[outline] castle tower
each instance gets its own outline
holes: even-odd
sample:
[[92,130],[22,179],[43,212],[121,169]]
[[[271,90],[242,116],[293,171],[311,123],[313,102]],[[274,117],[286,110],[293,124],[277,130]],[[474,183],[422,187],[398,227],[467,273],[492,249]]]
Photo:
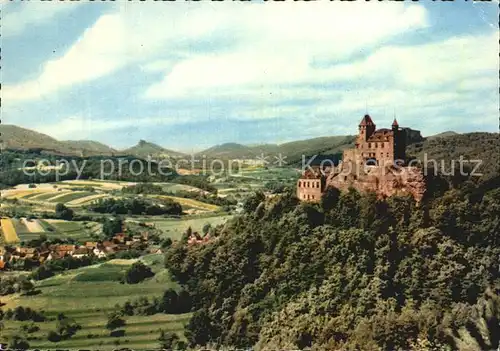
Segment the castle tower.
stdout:
[[405,138],[406,140],[405,132],[399,129],[399,125],[395,117],[394,120],[392,124],[393,138],[394,148],[394,159],[397,160],[402,160],[404,161],[406,156],[405,154],[406,142]]
[[374,132],[376,128],[376,126],[369,115],[367,114],[366,114],[361,121],[359,125],[359,135],[360,141],[364,142],[368,140],[368,139]]
[[395,117],[394,120],[392,124],[392,128],[393,132],[394,130],[398,130],[399,126],[398,122],[397,121]]

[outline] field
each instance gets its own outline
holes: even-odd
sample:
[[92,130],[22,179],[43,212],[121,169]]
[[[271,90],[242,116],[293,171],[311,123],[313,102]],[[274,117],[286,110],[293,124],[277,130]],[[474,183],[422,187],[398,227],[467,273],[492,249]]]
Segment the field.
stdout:
[[175,193],[179,191],[186,191],[201,192],[204,190],[191,186],[182,184],[172,183],[153,183],[156,185],[162,186],[163,190],[167,192]]
[[77,198],[68,202],[67,203],[68,206],[72,206],[83,205],[90,203],[96,200],[101,198],[108,197],[108,195],[106,194],[100,193],[102,194],[95,194],[87,196]]
[[163,231],[163,237],[169,237],[173,240],[179,240],[189,227],[194,231],[200,232],[205,224],[209,223],[213,226],[223,224],[233,216],[230,215],[223,216],[217,216],[201,218],[185,219],[166,219],[154,221],[153,222],[156,228]]
[[6,218],[2,218],[1,221],[1,227],[3,235],[3,239],[5,243],[9,244],[11,243],[15,243],[20,241],[15,229],[14,224],[11,219]]
[[152,195],[151,197],[159,198],[170,199],[177,202],[181,204],[184,210],[191,208],[192,208],[205,211],[211,211],[215,212],[220,210],[220,207],[215,205],[209,204],[199,201],[192,199],[163,195]]
[[38,195],[27,198],[23,196],[21,199],[27,199],[35,201],[44,201],[49,200],[52,198],[61,196],[66,194],[70,194],[72,192],[70,191],[48,191],[50,192],[45,192]]
[[[119,280],[123,271],[136,260],[122,260],[118,262],[111,261],[103,264],[82,268],[39,282],[37,287],[41,290],[40,294],[32,296],[10,295],[14,297],[2,301],[6,303],[5,309],[22,305],[44,310],[46,315],[52,318],[61,312],[70,317],[74,318],[83,328],[70,339],[55,343],[48,341],[46,337],[48,331],[55,329],[55,321],[50,321],[39,323],[40,331],[29,335],[37,339],[29,341],[31,348],[50,349],[62,348],[69,349],[85,348],[90,349],[97,348],[107,350],[116,348],[117,342],[124,347],[140,349],[152,349],[158,347],[159,329],[175,331],[182,337],[183,333],[183,327],[189,320],[189,314],[179,315],[171,315],[159,314],[151,316],[140,316],[126,317],[125,336],[118,338],[109,336],[109,332],[104,328],[107,320],[106,314],[113,310],[116,303],[121,304],[128,300],[136,299],[143,296],[148,298],[161,297],[165,289],[170,287],[177,288],[176,284],[171,282],[168,272],[163,268],[161,255],[145,256],[144,261],[151,266],[156,273],[155,277],[136,285],[119,284]],[[22,322],[4,321],[5,329],[2,333],[7,335],[17,333]]]
[[90,186],[99,188],[103,190],[118,190],[125,186],[135,185],[136,183],[122,181],[100,180],[72,180],[70,181],[66,181],[58,182],[57,185],[80,187]]
[[93,195],[96,193],[84,191],[74,191],[69,193],[61,195],[53,198],[47,200],[50,202],[57,203],[65,203],[82,198]]
[[45,235],[48,238],[72,238],[81,242],[92,240],[91,234],[99,232],[101,225],[95,222],[77,222],[58,220],[53,220],[33,219],[31,222],[36,224],[41,230],[37,232],[30,231],[24,220],[18,220],[14,219],[12,220],[16,227],[18,236],[21,241],[27,241],[39,238],[41,234]]
[[26,228],[27,228],[29,232],[34,233],[38,233],[43,232],[45,231],[43,226],[40,224],[38,220],[29,220],[25,218],[22,218],[21,220]]

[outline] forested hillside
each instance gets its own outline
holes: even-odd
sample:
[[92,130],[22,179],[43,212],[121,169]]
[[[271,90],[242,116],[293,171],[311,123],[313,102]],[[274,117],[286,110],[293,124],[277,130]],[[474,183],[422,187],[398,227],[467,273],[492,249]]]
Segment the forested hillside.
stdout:
[[[435,160],[440,168],[443,161],[446,170],[450,170],[453,160],[455,169],[459,167],[459,161],[461,156],[465,162],[464,169],[471,171],[478,161],[480,162],[477,172],[483,175],[470,177],[474,182],[479,183],[491,182],[500,173],[500,135],[497,133],[468,133],[466,134],[448,134],[443,137],[437,137],[429,138],[423,142],[410,145],[407,148],[407,155],[415,157],[422,161],[427,160]],[[497,181],[497,186],[500,185]]]
[[186,330],[190,344],[230,345],[240,347],[256,345],[258,350],[299,349],[310,347],[314,350],[484,350],[497,348],[500,334],[499,266],[500,262],[500,189],[486,191],[466,185],[460,189],[449,189],[441,196],[417,206],[411,198],[393,198],[378,200],[374,194],[361,195],[353,191],[341,194],[334,189],[328,191],[318,205],[302,204],[291,194],[266,200],[262,194],[257,194],[245,203],[245,213],[218,232],[219,238],[206,245],[188,246],[184,243],[175,244],[167,253],[166,262],[173,275],[192,295],[195,313]]

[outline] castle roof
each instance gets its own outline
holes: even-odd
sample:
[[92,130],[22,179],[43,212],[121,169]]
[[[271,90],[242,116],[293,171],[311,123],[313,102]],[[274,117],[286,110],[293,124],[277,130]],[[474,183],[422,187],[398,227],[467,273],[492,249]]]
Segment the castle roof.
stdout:
[[375,125],[371,118],[368,114],[366,114],[361,121],[359,125],[360,126]]
[[398,127],[399,125],[395,117],[394,120],[392,124],[393,127]]
[[366,140],[369,141],[386,141],[389,136],[393,135],[393,131],[389,129],[383,128],[377,130]]

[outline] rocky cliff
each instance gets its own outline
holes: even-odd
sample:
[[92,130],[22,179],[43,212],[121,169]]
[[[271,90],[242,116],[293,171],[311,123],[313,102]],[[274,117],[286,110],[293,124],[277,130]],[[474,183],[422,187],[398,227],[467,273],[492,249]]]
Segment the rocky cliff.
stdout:
[[351,187],[361,192],[374,191],[382,197],[387,197],[397,195],[411,194],[415,198],[417,202],[421,201],[426,190],[425,180],[421,170],[415,167],[373,166],[357,166],[352,163],[344,163],[338,172],[330,174],[326,182],[326,186],[332,186],[342,190],[346,190]]

